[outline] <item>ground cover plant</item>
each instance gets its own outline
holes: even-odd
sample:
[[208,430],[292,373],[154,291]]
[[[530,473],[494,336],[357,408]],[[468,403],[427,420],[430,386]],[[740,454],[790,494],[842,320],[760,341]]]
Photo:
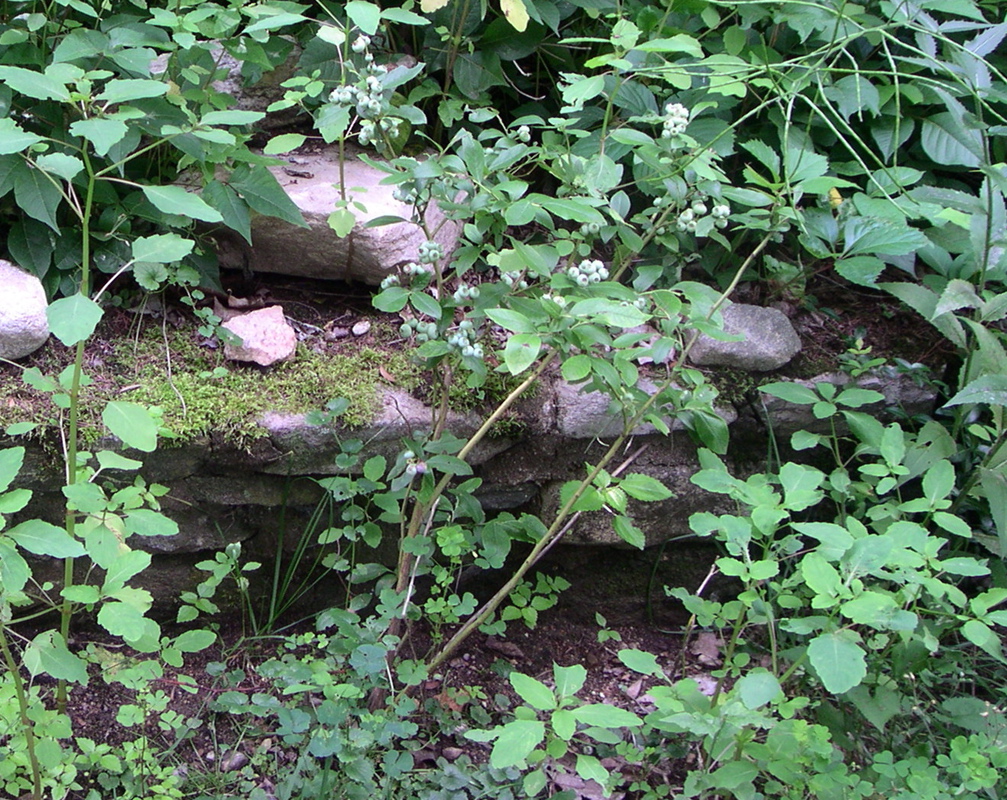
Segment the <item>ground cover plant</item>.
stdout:
[[[0,193],[8,256],[41,278],[52,295],[50,328],[76,358],[59,376],[27,369],[24,381],[50,395],[66,473],[61,524],[34,518],[31,490],[15,487],[25,451],[15,444],[0,452],[0,657],[0,716],[4,720],[0,791],[10,797],[577,797],[556,780],[564,771],[630,797],[999,797],[1006,764],[1002,641],[1007,533],[1005,297],[1004,42],[1007,30],[999,5],[970,2],[705,2],[676,3],[424,0],[418,5],[190,2],[169,5],[71,1],[7,3],[0,12]],[[213,646],[217,590],[234,584],[264,633],[297,587],[278,560],[265,611],[247,593],[248,565],[235,545],[199,565],[206,579],[182,595],[175,628],[150,618],[151,595],[131,584],[151,562],[130,536],[173,535],[177,526],[158,509],[166,489],[137,476],[142,460],[81,447],[83,350],[121,286],[173,292],[211,336],[217,321],[203,300],[218,279],[209,233],[223,225],[249,240],[253,213],[304,223],[266,167],[312,138],[351,154],[362,145],[423,226],[431,202],[462,223],[464,241],[449,262],[429,231],[419,259],[385,281],[373,305],[397,316],[419,366],[434,376],[433,420],[392,458],[366,455],[362,442],[344,441],[340,475],[320,481],[328,505],[305,532],[295,562],[325,546],[321,568],[345,577],[346,601],[321,613],[310,630],[276,638],[273,653],[242,668],[223,658],[186,675],[186,659]],[[732,499],[736,514],[695,514],[690,530],[723,548],[714,570],[737,581],[731,599],[669,586],[702,631],[718,634],[724,654],[706,690],[635,647],[620,651],[623,665],[649,681],[648,706],[620,707],[582,699],[586,668],[560,663],[546,676],[509,675],[515,705],[501,718],[477,685],[434,699],[424,693],[472,634],[533,626],[565,587],[534,568],[579,513],[604,510],[626,544],[643,547],[634,503],[667,499],[667,487],[635,471],[624,446],[643,421],[666,435],[675,418],[702,446],[697,485]],[[880,398],[863,387],[770,382],[760,392],[810,409],[818,425],[775,442],[767,469],[743,479],[730,474],[728,427],[714,407],[716,389],[686,358],[698,333],[720,336],[721,310],[742,284],[757,297],[813,304],[810,278],[821,274],[852,290],[897,296],[949,341],[959,357],[939,408],[927,419],[876,419],[858,410]],[[480,485],[466,457],[543,374],[609,394],[624,423],[599,459],[564,487],[555,515],[486,515],[471,493]],[[271,763],[268,782],[251,775],[209,780],[179,767],[180,746],[210,719],[225,719],[292,755]],[[78,736],[67,713],[67,683],[116,682],[134,693],[115,718],[127,733],[110,744]],[[256,131],[266,112],[239,110],[218,83],[226,57],[246,85],[285,63],[295,67],[268,112],[300,112],[292,129],[271,136]],[[111,433],[140,454],[157,448],[163,420],[141,403],[110,399],[96,414]],[[452,390],[479,391],[500,372],[507,387],[474,436],[461,441],[446,426]],[[518,542],[526,553],[494,596],[480,601],[455,582],[464,568],[501,568]],[[416,769],[423,742],[442,734],[468,743],[472,757]],[[113,646],[76,647],[70,634],[79,615],[90,615],[129,657],[109,668]],[[179,714],[162,688],[166,669],[179,692],[214,683],[214,701],[195,715]],[[346,236],[359,198],[346,186],[329,224]],[[396,564],[379,564],[371,551],[382,539],[395,541]],[[652,393],[640,389],[641,358],[659,364]],[[317,422],[347,412],[347,402],[334,397]],[[422,621],[430,647],[406,648]],[[669,759],[682,759],[681,781],[667,780]],[[47,613],[57,625],[24,633]]]

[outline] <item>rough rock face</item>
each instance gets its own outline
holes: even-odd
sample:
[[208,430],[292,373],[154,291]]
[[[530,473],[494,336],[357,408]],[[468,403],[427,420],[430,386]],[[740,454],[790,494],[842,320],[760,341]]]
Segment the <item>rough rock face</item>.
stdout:
[[697,339],[689,355],[690,360],[696,365],[725,366],[748,371],[762,372],[777,369],[789,362],[801,349],[801,342],[788,318],[779,310],[735,302],[723,310],[725,333],[745,337],[739,341],[720,341],[704,334]]
[[[252,223],[252,247],[235,235],[225,232],[218,240],[221,266],[328,280],[354,280],[376,286],[399,265],[418,260],[419,246],[427,239],[421,227],[409,221],[369,228],[363,227],[371,220],[385,215],[410,220],[412,207],[393,198],[394,187],[380,184],[387,174],[358,160],[356,151],[348,151],[341,171],[338,148],[332,147],[319,152],[288,157],[288,165],[271,168],[281,185],[303,214],[309,227],[302,228],[272,217],[257,216]],[[458,223],[446,222],[438,209],[430,207],[425,221],[447,257],[454,249],[460,229]],[[347,198],[365,207],[351,206],[357,223],[348,236],[340,238],[328,223],[329,217],[342,199],[339,186],[346,186]]]
[[222,324],[223,328],[241,338],[242,345],[225,344],[224,351],[225,357],[232,360],[253,362],[265,366],[291,358],[296,351],[297,339],[294,330],[285,320],[282,307],[272,306],[235,317]]
[[48,340],[49,332],[46,314],[47,302],[44,290],[39,280],[9,262],[0,260],[0,313],[0,357],[11,359],[21,358],[40,348]]

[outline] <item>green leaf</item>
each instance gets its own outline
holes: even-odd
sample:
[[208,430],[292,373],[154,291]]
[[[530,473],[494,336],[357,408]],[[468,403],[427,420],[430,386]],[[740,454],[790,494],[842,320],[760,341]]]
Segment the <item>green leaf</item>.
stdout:
[[98,623],[111,634],[122,638],[128,642],[143,638],[147,630],[147,621],[140,610],[131,604],[119,601],[113,601],[103,604],[97,616]]
[[237,125],[237,126],[254,124],[259,121],[265,116],[265,112],[233,109],[226,110],[211,111],[203,115],[200,120],[200,124],[205,126],[220,125]]
[[211,646],[216,640],[216,634],[208,630],[192,630],[181,633],[173,642],[173,646],[181,652],[186,653],[199,652]]
[[814,391],[803,385],[787,382],[777,382],[760,386],[759,390],[790,403],[801,405],[810,405],[819,402],[820,398]]
[[586,680],[587,674],[586,668],[579,664],[564,667],[554,664],[553,671],[556,688],[556,695],[561,699],[572,697],[582,688]]
[[25,447],[20,447],[6,448],[0,451],[0,493],[7,490],[22,468],[25,451]]
[[24,666],[34,678],[43,673],[59,680],[65,680],[86,685],[88,680],[86,663],[68,649],[65,641],[59,632],[50,630],[39,634],[27,645],[22,656]]
[[395,313],[403,309],[409,300],[410,294],[409,290],[398,286],[393,286],[382,291],[372,299],[372,304],[376,309],[389,313]]
[[622,515],[617,515],[612,518],[613,528],[617,535],[624,541],[632,546],[642,550],[646,547],[646,537],[642,530],[633,524],[631,519]]
[[610,776],[608,772],[596,756],[578,753],[576,758],[575,769],[578,775],[586,781],[593,781],[601,786],[605,786]]
[[560,219],[580,223],[592,223],[605,224],[606,221],[597,209],[593,207],[586,198],[582,199],[570,197],[566,198],[550,198],[543,195],[533,195],[532,197],[539,202],[549,212]]
[[788,462],[780,470],[779,477],[784,490],[784,504],[787,510],[794,511],[801,511],[818,503],[822,496],[820,487],[825,478],[824,473],[812,467]]
[[583,724],[607,728],[632,727],[640,726],[644,723],[638,716],[627,710],[607,704],[598,703],[585,705],[572,710],[577,721]]
[[571,383],[575,383],[583,380],[589,376],[591,371],[591,358],[584,354],[579,354],[571,357],[564,361],[561,369],[564,380]]
[[378,5],[362,0],[349,0],[344,7],[350,20],[367,35],[372,36],[377,32],[381,17],[381,10]]
[[169,87],[167,83],[161,80],[143,79],[113,79],[106,83],[101,93],[97,95],[96,99],[109,103],[120,103],[140,99],[159,97],[165,95],[168,91]]
[[221,213],[209,205],[198,195],[188,192],[181,186],[146,186],[142,187],[143,194],[154,207],[167,214],[175,214],[207,222],[222,222],[223,218]]
[[90,142],[96,154],[103,157],[109,153],[110,149],[125,138],[129,130],[128,126],[121,119],[97,118],[74,121],[69,127],[70,133],[83,138]]
[[84,169],[83,161],[75,157],[64,153],[47,153],[37,157],[36,164],[39,169],[69,182]]
[[557,702],[553,693],[547,686],[536,679],[518,672],[510,672],[509,681],[521,699],[533,707],[540,710],[551,710],[557,708]]
[[808,646],[808,655],[810,663],[828,691],[834,694],[841,694],[860,684],[867,672],[864,652],[857,642],[857,634],[847,630],[840,630],[831,633],[821,634],[813,639]]
[[906,255],[917,251],[927,246],[930,242],[921,232],[906,225],[899,225],[883,219],[867,217],[851,217],[844,226],[844,256],[853,256]]
[[70,94],[65,84],[48,75],[19,67],[11,66],[0,66],[0,80],[10,89],[25,96],[40,100],[69,101]]
[[412,291],[409,295],[410,303],[417,312],[428,316],[436,320],[440,319],[443,312],[442,308],[436,299],[423,291]]
[[834,268],[839,275],[854,284],[869,287],[874,287],[878,278],[884,270],[885,263],[875,256],[853,256],[838,258],[834,263]]
[[840,610],[843,615],[855,623],[872,627],[879,630],[914,630],[918,621],[915,614],[902,610],[890,595],[874,591],[866,591],[841,606]]
[[115,593],[122,589],[128,580],[149,567],[151,560],[151,554],[138,550],[125,550],[117,554],[107,566],[105,577],[102,587],[102,592],[106,594]]
[[742,701],[747,708],[754,710],[768,703],[782,695],[782,688],[776,676],[764,669],[755,669],[748,673],[736,682],[735,687]]
[[124,519],[125,529],[129,535],[135,534],[145,536],[173,536],[179,532],[178,524],[173,520],[158,512],[150,509],[137,509],[127,513]]
[[25,131],[12,119],[6,117],[0,120],[0,155],[5,155],[18,153],[42,140],[41,136]]
[[655,655],[649,652],[633,649],[625,649],[619,651],[618,656],[621,662],[630,669],[641,674],[648,675],[660,678],[664,678],[664,672],[658,663]]
[[11,547],[6,538],[0,538],[0,598],[5,594],[21,592],[28,581],[31,571],[25,559],[19,554],[15,548]]
[[506,330],[516,333],[533,333],[537,330],[533,322],[526,316],[520,312],[509,309],[499,308],[486,310],[486,315],[494,322]]
[[122,441],[126,446],[135,448],[145,452],[153,452],[157,445],[158,425],[145,407],[136,403],[121,401],[111,401],[105,408],[102,414],[102,420],[112,433]]
[[33,219],[25,217],[18,220],[11,226],[7,239],[7,245],[9,253],[17,263],[41,279],[46,275],[51,264],[56,245],[55,235],[49,227]]
[[647,475],[634,473],[625,477],[618,485],[633,498],[646,502],[654,502],[669,499],[675,495],[666,486],[656,479]]
[[523,0],[500,0],[500,5],[506,19],[516,31],[521,32],[526,31],[530,18],[528,11]]
[[381,11],[381,17],[392,22],[418,26],[429,25],[430,21],[424,17],[413,12],[400,8],[386,8]]
[[953,396],[944,406],[950,406],[966,404],[984,404],[996,406],[1007,406],[1007,376],[995,374],[982,376],[971,382]]
[[631,304],[618,302],[602,298],[589,298],[578,302],[571,308],[570,313],[574,318],[588,318],[597,320],[607,325],[618,328],[632,328],[646,323],[648,319],[647,315]]
[[20,547],[36,555],[45,555],[57,558],[74,558],[84,555],[85,551],[81,543],[69,535],[65,529],[38,519],[32,519],[21,523],[7,532],[7,536],[15,542]]
[[999,660],[1003,661],[1002,647],[1000,639],[996,632],[986,624],[978,620],[969,620],[964,623],[961,630],[962,634],[971,642]]
[[14,181],[15,198],[20,209],[29,216],[44,223],[58,233],[59,229],[56,213],[62,200],[62,196],[58,183],[41,170],[22,163],[16,170]]
[[203,192],[203,199],[221,214],[225,225],[239,234],[250,245],[252,244],[251,233],[251,219],[248,205],[233,189],[217,180],[212,180],[205,188]]
[[519,719],[502,726],[491,753],[490,761],[493,767],[500,769],[524,764],[525,760],[543,740],[545,736],[545,726],[543,722],[535,720],[523,720]]
[[944,112],[925,117],[922,123],[921,136],[921,145],[928,156],[939,164],[951,166],[980,167],[984,157],[983,132],[965,126],[960,115]]
[[504,350],[504,362],[509,372],[513,375],[517,375],[525,371],[535,362],[541,349],[541,340],[538,336],[531,334],[515,334],[509,338]]
[[686,34],[677,34],[668,38],[651,39],[637,45],[635,49],[646,52],[673,53],[682,53],[697,58],[702,58],[704,54],[701,46],[698,40]]
[[171,233],[167,234],[159,234],[136,239],[132,244],[132,257],[134,261],[141,262],[170,263],[181,260],[191,253],[195,244],[193,240],[183,238],[177,234]]
[[253,210],[264,215],[278,218],[300,227],[309,227],[300,211],[280,185],[273,174],[264,166],[249,167],[242,165],[235,169],[230,178],[229,185],[242,196]]
[[552,712],[550,716],[550,721],[554,733],[565,741],[570,741],[576,732],[577,723],[572,713],[569,709],[561,708]]

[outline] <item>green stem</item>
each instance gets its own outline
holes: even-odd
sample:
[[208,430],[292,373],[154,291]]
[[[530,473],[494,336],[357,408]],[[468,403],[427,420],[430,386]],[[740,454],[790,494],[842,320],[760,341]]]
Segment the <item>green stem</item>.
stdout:
[[28,699],[25,692],[23,679],[16,662],[11,651],[5,627],[0,624],[0,650],[12,681],[19,709],[20,720],[24,730],[27,750],[32,778],[32,800],[42,800],[41,769],[37,756],[35,747],[36,743],[34,725],[29,715]]

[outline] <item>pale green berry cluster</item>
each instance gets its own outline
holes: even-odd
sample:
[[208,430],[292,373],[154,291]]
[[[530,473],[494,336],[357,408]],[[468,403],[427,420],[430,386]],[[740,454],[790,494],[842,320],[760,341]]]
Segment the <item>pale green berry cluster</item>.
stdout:
[[442,247],[439,243],[432,241],[426,241],[420,244],[418,252],[418,259],[421,264],[433,264],[443,258],[443,251]]
[[687,108],[681,104],[675,103],[670,103],[665,106],[665,114],[663,122],[662,138],[667,139],[675,138],[684,134],[689,122],[689,113]]
[[383,290],[400,285],[400,280],[398,275],[393,274],[385,277],[381,282],[380,289]]
[[531,139],[531,132],[528,125],[520,125],[515,133],[515,137],[519,142],[527,144]]
[[470,320],[462,320],[456,330],[447,337],[447,343],[464,357],[480,359],[484,358],[484,352],[481,344],[476,341],[477,333],[473,324]]
[[719,230],[727,226],[727,218],[730,214],[730,207],[725,203],[719,203],[713,206],[712,212],[702,198],[698,198],[693,201],[692,205],[681,212],[678,216],[676,224],[679,231],[686,232],[695,232],[700,219],[708,214],[713,218],[714,224]]
[[514,289],[523,290],[528,288],[528,282],[522,278],[522,273],[517,271],[511,272],[501,272],[501,279],[509,288]]
[[568,276],[576,282],[579,286],[585,287],[592,283],[596,283],[608,279],[610,273],[601,260],[587,259],[580,262],[580,264],[571,266],[566,270]]
[[581,234],[586,237],[593,237],[598,235],[601,230],[601,225],[595,221],[581,224],[580,230]]
[[467,305],[471,301],[479,298],[479,290],[478,286],[471,286],[462,282],[453,294],[453,299],[457,305]]
[[438,331],[436,323],[432,322],[425,322],[414,319],[406,320],[400,327],[399,332],[400,336],[405,339],[415,335],[417,341],[421,343],[438,338]]
[[547,293],[542,296],[542,300],[554,303],[562,309],[566,306],[568,301],[563,295]]

